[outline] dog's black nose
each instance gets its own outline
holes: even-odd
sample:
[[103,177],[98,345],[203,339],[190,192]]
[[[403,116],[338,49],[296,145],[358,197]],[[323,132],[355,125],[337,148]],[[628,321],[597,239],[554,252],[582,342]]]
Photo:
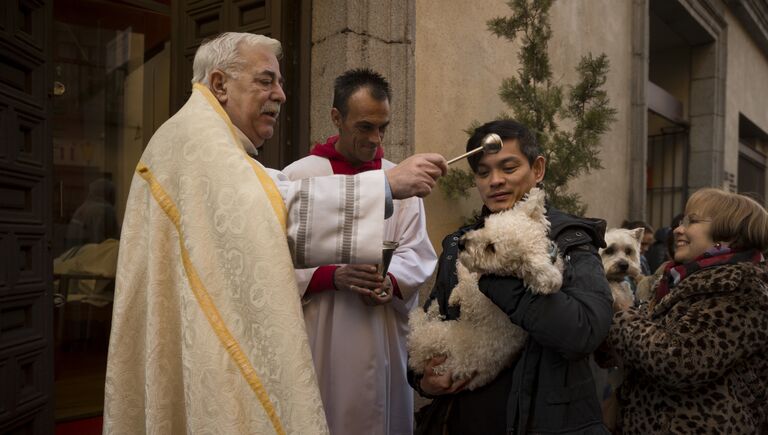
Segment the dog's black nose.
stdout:
[[617,262],[617,267],[620,271],[624,272],[628,270],[629,266],[628,262],[624,261],[619,261],[621,262]]

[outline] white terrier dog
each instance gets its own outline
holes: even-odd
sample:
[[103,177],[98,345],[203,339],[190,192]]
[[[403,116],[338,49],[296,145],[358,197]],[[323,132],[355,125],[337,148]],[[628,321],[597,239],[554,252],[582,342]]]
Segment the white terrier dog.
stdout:
[[421,374],[428,360],[437,355],[447,356],[446,361],[439,366],[440,373],[451,372],[454,379],[473,378],[466,387],[471,390],[486,384],[495,378],[502,369],[511,365],[518,358],[528,334],[511,322],[505,313],[479,290],[478,281],[482,273],[520,277],[532,292],[546,294],[558,291],[562,283],[563,260],[557,255],[556,245],[547,238],[550,224],[546,218],[544,205],[545,195],[541,189],[535,188],[511,209],[488,217],[483,228],[468,233],[461,239],[464,246],[457,262],[458,284],[452,291],[448,304],[460,307],[460,319],[448,321],[441,318],[438,303],[433,303],[426,312],[416,309],[410,316],[410,332],[408,341],[409,365],[417,374]]
[[626,305],[632,305],[634,297],[628,282],[624,279],[629,277],[637,281],[641,274],[640,257],[640,244],[643,237],[644,229],[640,228],[632,230],[615,228],[607,231],[605,236],[606,248],[599,250],[606,276],[609,282],[614,300]]

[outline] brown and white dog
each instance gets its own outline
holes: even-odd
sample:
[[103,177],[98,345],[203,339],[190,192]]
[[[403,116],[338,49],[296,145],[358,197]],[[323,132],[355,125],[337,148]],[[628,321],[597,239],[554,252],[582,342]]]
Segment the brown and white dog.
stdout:
[[[623,306],[633,306],[634,297],[627,278],[628,276],[636,281],[641,277],[640,255],[640,243],[643,237],[644,229],[640,228],[634,230],[620,229],[610,229],[605,236],[606,248],[599,250],[606,276],[609,283],[614,301]],[[623,380],[623,370],[618,367],[601,368],[593,363],[592,367],[595,384],[601,404],[604,425],[612,432],[618,429],[619,403],[617,396],[617,391]]]
[[625,306],[630,305],[634,302],[634,296],[629,284],[626,279],[628,277],[636,281],[641,277],[640,253],[640,244],[643,237],[644,229],[640,228],[632,230],[615,228],[608,230],[605,236],[606,247],[599,251],[604,268],[606,277],[609,282],[614,300]]

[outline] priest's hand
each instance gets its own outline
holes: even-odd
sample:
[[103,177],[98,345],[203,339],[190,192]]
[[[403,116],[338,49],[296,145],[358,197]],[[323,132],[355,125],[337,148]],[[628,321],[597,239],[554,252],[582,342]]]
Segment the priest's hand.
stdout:
[[443,372],[439,366],[446,360],[446,356],[436,356],[426,362],[423,374],[419,386],[422,391],[432,396],[437,396],[447,394],[453,394],[463,390],[472,378],[461,379],[457,380],[452,379],[452,373],[447,371]]
[[447,172],[447,166],[444,157],[438,154],[432,153],[425,153],[423,154],[416,154],[402,161],[401,163],[385,172],[394,199],[405,199],[414,196],[424,197],[430,193],[436,184],[436,180]]
[[334,284],[337,290],[344,291],[351,291],[367,297],[373,295],[373,290],[383,287],[383,279],[377,271],[377,266],[369,264],[348,264],[337,268],[334,273]]

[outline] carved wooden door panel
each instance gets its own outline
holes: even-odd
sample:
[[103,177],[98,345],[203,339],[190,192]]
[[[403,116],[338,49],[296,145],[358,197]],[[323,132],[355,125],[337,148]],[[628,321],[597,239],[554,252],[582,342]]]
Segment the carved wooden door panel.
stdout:
[[53,351],[50,239],[51,234],[50,191],[51,146],[48,117],[50,80],[47,68],[49,31],[51,20],[51,0],[5,0],[0,3],[0,433],[46,434],[53,433]]
[[172,70],[171,111],[175,112],[184,104],[191,92],[192,66],[195,52],[202,42],[224,32],[248,32],[261,34],[281,40],[284,53],[280,68],[287,84],[285,90],[287,98],[274,137],[261,148],[258,159],[268,167],[281,168],[299,157],[300,145],[308,135],[308,99],[299,96],[308,96],[309,42],[309,0],[180,0],[174,2],[172,41]]

